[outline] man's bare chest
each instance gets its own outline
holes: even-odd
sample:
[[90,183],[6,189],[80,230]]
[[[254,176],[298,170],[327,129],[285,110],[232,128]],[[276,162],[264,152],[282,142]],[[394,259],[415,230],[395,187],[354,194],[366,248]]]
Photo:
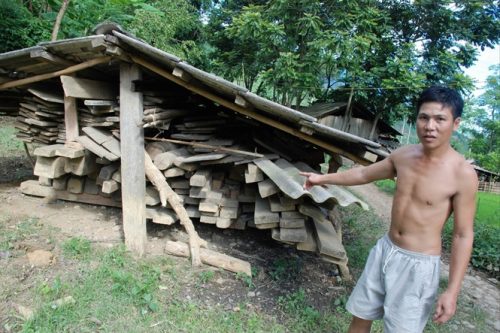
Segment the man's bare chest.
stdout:
[[449,201],[456,191],[456,181],[451,170],[423,170],[417,166],[413,167],[409,167],[398,172],[397,177],[397,192],[398,196],[405,197],[416,203],[424,204],[427,206],[435,206]]

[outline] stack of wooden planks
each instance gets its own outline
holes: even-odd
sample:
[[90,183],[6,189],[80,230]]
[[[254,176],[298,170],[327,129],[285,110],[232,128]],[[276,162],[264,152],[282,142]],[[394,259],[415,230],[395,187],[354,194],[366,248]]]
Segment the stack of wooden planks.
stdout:
[[17,137],[25,142],[45,144],[49,144],[61,141],[64,137],[64,107],[62,100],[49,100],[41,98],[35,95],[25,96],[19,104],[18,116],[15,126],[18,130]]
[[[296,247],[300,250],[318,252],[326,260],[332,261],[340,266],[344,276],[348,276],[346,254],[339,234],[328,217],[327,211],[311,200],[304,197],[293,199],[283,192],[273,181],[265,175],[255,162],[277,159],[277,155],[269,155],[262,157],[241,156],[242,150],[236,154],[231,152],[218,153],[197,152],[199,147],[175,144],[168,142],[152,142],[145,147],[156,167],[161,170],[167,182],[180,199],[190,218],[201,223],[211,224],[222,229],[229,228],[243,230],[250,228],[269,230],[273,239]],[[91,127],[85,127],[83,135],[77,138],[79,145],[67,146],[56,144],[35,149],[37,160],[34,173],[39,177],[38,183],[31,181],[24,182],[22,188],[24,193],[61,199],[113,206],[120,206],[120,186],[121,180],[119,160],[120,155],[118,139],[109,132]],[[159,193],[152,184],[146,183],[146,216],[151,222],[170,225],[179,220],[171,206],[161,207]],[[231,156],[244,159],[229,163],[213,163]]]
[[[311,170],[304,165],[292,164],[291,161],[306,160],[317,153],[303,145],[291,144],[285,134],[277,135],[249,118],[232,116],[219,111],[216,107],[200,106],[199,100],[194,103],[174,103],[171,98],[145,92],[143,120],[137,125],[144,128],[146,140],[145,150],[168,184],[178,196],[189,217],[198,223],[211,224],[218,228],[244,230],[248,228],[267,230],[273,239],[305,251],[318,252],[324,259],[338,264],[344,277],[349,277],[346,254],[342,244],[338,221],[333,221],[328,213],[332,206],[331,196],[319,197],[303,191],[298,169]],[[78,98],[77,109],[79,132],[75,140],[62,145],[64,134],[64,99],[35,91],[21,103],[19,135],[28,142],[39,142],[47,145],[35,149],[37,159],[34,172],[39,181],[26,181],[21,186],[23,193],[43,197],[119,207],[121,206],[120,138],[119,127],[119,102],[110,88],[104,96],[98,96],[88,87],[83,94],[74,87],[94,84],[88,80],[65,78],[63,82],[66,93],[71,89],[72,98]],[[170,205],[162,206],[157,188],[146,180],[146,218],[154,223],[171,225],[180,219]]]

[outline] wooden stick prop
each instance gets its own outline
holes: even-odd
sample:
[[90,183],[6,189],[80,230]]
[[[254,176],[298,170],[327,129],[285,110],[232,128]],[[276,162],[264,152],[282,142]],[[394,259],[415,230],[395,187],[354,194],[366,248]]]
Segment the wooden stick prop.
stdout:
[[[251,276],[251,266],[249,262],[220,253],[207,249],[201,249],[200,253],[202,262],[209,265],[222,268],[229,271],[237,273],[241,272]],[[182,242],[167,241],[165,248],[165,251],[170,254],[183,257],[189,257],[189,252],[188,245]]]
[[265,156],[262,154],[255,153],[239,150],[228,148],[218,146],[214,146],[202,143],[185,141],[173,139],[156,138],[150,137],[145,137],[145,140],[158,141],[162,141],[180,144],[185,145],[190,145],[196,147],[211,149],[215,151],[223,151],[231,153],[236,154],[261,158]]
[[199,237],[186,211],[177,195],[167,183],[165,178],[161,172],[153,163],[148,153],[144,150],[145,156],[145,172],[147,177],[159,191],[161,204],[165,207],[168,200],[168,202],[179,218],[181,223],[184,227],[189,236],[189,245],[192,263],[193,266],[200,266],[202,262],[200,256],[200,247],[207,247],[207,242]]

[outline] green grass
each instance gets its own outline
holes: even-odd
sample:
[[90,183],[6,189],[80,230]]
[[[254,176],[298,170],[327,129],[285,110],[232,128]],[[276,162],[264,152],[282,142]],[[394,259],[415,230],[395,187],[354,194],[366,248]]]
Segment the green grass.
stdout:
[[18,156],[22,154],[24,150],[22,141],[16,138],[16,130],[11,124],[0,123],[0,157]]
[[382,179],[384,180],[379,180],[374,182],[375,185],[382,191],[392,195],[393,194],[395,193],[396,189],[396,183],[394,180],[388,179]]
[[[239,311],[228,310],[224,305],[208,306],[194,295],[189,300],[184,298],[187,281],[192,280],[196,289],[202,284],[208,284],[203,288],[209,288],[220,272],[211,270],[194,272],[188,261],[182,264],[165,257],[158,257],[137,259],[131,256],[122,245],[104,249],[96,247],[85,238],[73,237],[61,243],[61,262],[65,262],[65,270],[53,270],[54,274],[42,275],[30,290],[34,317],[24,322],[19,316],[11,317],[7,321],[10,331],[18,332],[202,332],[346,332],[351,318],[345,309],[348,291],[333,299],[329,307],[319,310],[310,304],[307,289],[303,288],[276,297],[276,307],[266,310],[255,310],[260,302],[254,298],[238,304]],[[346,243],[354,275],[358,276],[370,248],[379,236],[385,233],[384,223],[371,213],[363,211],[357,206],[341,209],[346,222],[344,232],[348,239]],[[294,261],[286,262],[275,259],[271,269],[276,279],[273,284],[296,279],[301,272],[299,263]],[[19,240],[35,236],[43,231],[35,219],[26,219],[11,228],[9,239]],[[454,324],[466,319],[484,332],[484,314],[469,304],[460,303]],[[425,332],[466,332],[459,329],[452,330],[449,325],[437,326],[430,324]],[[382,333],[382,321],[376,321],[372,329],[374,333]],[[74,301],[58,306],[57,301],[69,297]],[[234,274],[233,278],[244,283],[242,275]],[[0,238],[8,237],[3,233]]]
[[19,242],[28,239],[33,236],[37,235],[37,234],[41,227],[38,219],[28,217],[18,222],[14,221],[11,217],[7,216],[0,216],[0,251],[5,251],[10,250],[14,248],[16,242]]
[[[138,261],[128,255],[123,246],[118,246],[106,251],[90,250],[93,258],[97,259],[98,265],[91,269],[89,265],[82,266],[77,274],[57,277],[38,286],[35,297],[38,307],[34,317],[18,327],[24,332],[59,332],[68,331],[91,332],[95,331],[112,332],[286,332],[286,328],[275,320],[266,319],[240,305],[240,311],[226,311],[221,307],[206,307],[193,300],[189,301],[179,296],[181,282],[177,277],[186,275],[173,273],[181,268],[174,266],[168,259],[162,258]],[[60,306],[55,306],[55,300],[72,296],[75,302]],[[200,274],[199,279],[206,281],[212,279],[212,274]]]
[[475,218],[477,223],[486,224],[499,228],[500,228],[500,195],[492,193],[478,192],[476,214]]

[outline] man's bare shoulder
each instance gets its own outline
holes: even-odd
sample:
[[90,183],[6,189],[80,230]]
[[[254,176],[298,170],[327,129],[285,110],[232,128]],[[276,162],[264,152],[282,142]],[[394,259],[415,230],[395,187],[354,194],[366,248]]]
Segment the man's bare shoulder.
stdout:
[[456,178],[462,189],[464,187],[470,189],[477,188],[478,180],[477,174],[472,164],[467,161],[462,155],[455,151],[454,150],[454,154],[455,164],[454,162]]
[[392,152],[390,156],[388,157],[394,162],[392,163],[396,163],[399,161],[408,159],[410,157],[420,153],[421,149],[420,145],[416,144],[412,144],[414,145],[407,145],[399,148]]

